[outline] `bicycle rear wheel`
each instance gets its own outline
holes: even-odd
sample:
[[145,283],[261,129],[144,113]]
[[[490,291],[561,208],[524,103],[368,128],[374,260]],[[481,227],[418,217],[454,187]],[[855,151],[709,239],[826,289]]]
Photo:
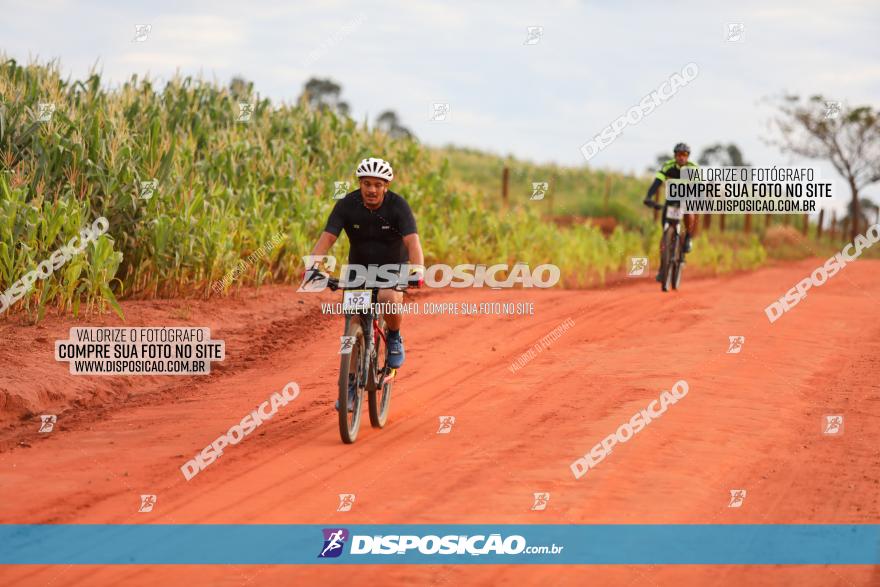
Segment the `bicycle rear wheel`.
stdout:
[[[382,345],[382,337],[376,337],[375,352],[375,358],[372,363],[370,383],[367,387],[368,391],[368,401],[371,426],[380,429],[386,424],[390,405],[392,381],[385,381],[385,350]],[[380,318],[379,325],[384,332],[384,320]]]
[[[345,335],[355,337],[350,354],[341,356],[340,373],[338,384],[339,392],[339,408],[338,413],[340,434],[344,443],[349,444],[355,442],[359,429],[362,409],[363,392],[366,385],[367,373],[365,366],[365,340],[359,316],[349,316],[347,320],[347,325]],[[348,393],[350,389],[354,390],[353,394]]]

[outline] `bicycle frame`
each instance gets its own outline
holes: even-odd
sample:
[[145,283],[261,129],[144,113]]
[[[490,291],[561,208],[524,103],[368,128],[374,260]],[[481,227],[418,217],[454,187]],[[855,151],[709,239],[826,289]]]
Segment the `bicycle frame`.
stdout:
[[681,224],[685,218],[679,219],[674,219],[668,218],[666,213],[668,205],[668,203],[664,204],[662,212],[663,216],[663,234],[668,227],[672,227],[675,231],[676,235],[680,237],[681,235]]
[[[379,358],[376,352],[380,339],[387,347],[388,343],[383,324],[379,322],[379,316],[363,310],[358,310],[345,313],[345,332],[348,332],[348,321],[355,316],[359,316],[367,345],[365,354],[367,362],[367,391],[373,391],[392,379],[397,373],[397,369],[385,368],[379,374]],[[325,273],[320,273],[321,277],[327,280],[327,286],[334,291],[338,290],[341,286],[338,279],[331,277]],[[412,282],[408,285],[397,285],[389,289],[402,292],[411,287],[419,287]],[[373,294],[369,301],[376,301],[378,289],[372,288]],[[317,266],[313,266],[311,270],[317,270]]]
[[361,324],[366,342],[365,355],[367,374],[366,380],[367,384],[366,389],[372,392],[394,376],[396,370],[384,369],[380,374],[379,369],[379,359],[377,349],[381,343],[387,345],[387,337],[378,315],[361,311],[347,312],[344,332],[348,331],[349,320],[357,318],[361,320]]
[[[396,374],[396,369],[386,367],[379,371],[379,359],[377,350],[380,346],[380,341],[387,347],[387,338],[384,327],[384,320],[380,321],[380,316],[367,311],[356,310],[346,313],[345,331],[347,332],[349,321],[355,317],[359,317],[364,334],[364,339],[367,345],[365,351],[367,373],[366,382],[368,391],[373,391],[381,387],[385,383],[393,379]],[[338,282],[332,283],[331,287],[338,288]],[[376,289],[370,301],[376,299]],[[395,291],[404,291],[395,286]]]

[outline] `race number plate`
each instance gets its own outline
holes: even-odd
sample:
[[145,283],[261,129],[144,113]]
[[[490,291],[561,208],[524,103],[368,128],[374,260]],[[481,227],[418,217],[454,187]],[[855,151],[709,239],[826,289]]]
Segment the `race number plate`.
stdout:
[[368,308],[371,301],[372,294],[371,290],[349,290],[344,292],[343,307],[343,312],[353,312],[366,309]]
[[677,220],[681,220],[683,215],[681,208],[676,206],[667,206],[666,217],[669,219]]

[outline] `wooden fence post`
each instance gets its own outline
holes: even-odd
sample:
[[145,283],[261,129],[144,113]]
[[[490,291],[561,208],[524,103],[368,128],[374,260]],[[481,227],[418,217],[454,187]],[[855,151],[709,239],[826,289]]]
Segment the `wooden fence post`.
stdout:
[[836,215],[836,210],[832,210],[832,217],[830,231],[830,237],[832,242],[835,242],[836,236],[836,226],[837,222]]
[[803,218],[802,233],[805,237],[807,235],[808,231],[808,227],[809,215],[807,214],[803,214]]
[[744,232],[746,233],[750,233],[751,231],[751,214],[745,214],[744,221]]
[[821,239],[822,235],[825,209],[824,208],[820,210],[818,221],[817,230],[817,240]]

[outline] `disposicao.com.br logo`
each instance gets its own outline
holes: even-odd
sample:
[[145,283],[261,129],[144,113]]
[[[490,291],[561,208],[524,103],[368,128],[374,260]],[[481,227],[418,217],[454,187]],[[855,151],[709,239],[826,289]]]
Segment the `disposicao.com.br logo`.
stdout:
[[340,556],[343,551],[344,545],[350,534],[348,530],[344,528],[326,528],[322,530],[324,536],[323,547],[317,558],[335,558]]
[[560,554],[565,547],[554,544],[547,546],[528,546],[525,537],[515,534],[504,537],[500,533],[469,535],[351,535],[346,528],[324,528],[323,533],[323,547],[317,558],[335,558],[342,554],[346,541],[351,538],[349,555],[402,555],[411,554],[432,555],[473,555]]
[[[525,288],[547,288],[555,286],[559,281],[561,273],[558,265],[542,264],[531,270],[526,263],[485,265],[479,264],[461,264],[454,266],[439,264],[424,267],[403,263],[398,264],[369,265],[347,264],[341,266],[339,286],[345,288],[367,288],[405,286],[414,276],[423,272],[425,286],[435,288],[465,288],[469,287],[512,288],[518,283]],[[318,270],[322,267],[328,272],[335,271],[336,258],[328,255],[318,256],[303,256],[304,266],[309,270]],[[326,274],[313,273],[300,286],[298,292],[313,292],[325,290],[328,283]]]

